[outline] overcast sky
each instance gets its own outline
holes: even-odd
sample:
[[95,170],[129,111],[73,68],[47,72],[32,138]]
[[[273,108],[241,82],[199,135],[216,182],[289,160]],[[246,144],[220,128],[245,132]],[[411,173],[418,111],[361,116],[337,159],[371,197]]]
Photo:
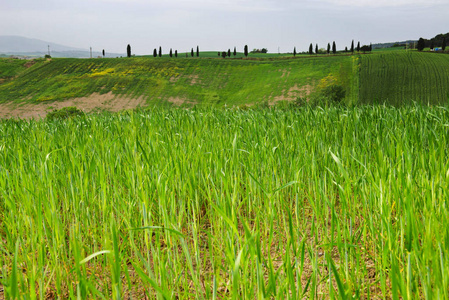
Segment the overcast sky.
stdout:
[[246,43],[250,49],[265,47],[271,52],[291,52],[296,45],[298,51],[306,51],[311,42],[325,48],[328,42],[336,41],[338,50],[350,45],[352,39],[364,44],[433,37],[437,34],[449,32],[449,0],[0,0],[0,35],[17,35],[75,47],[87,49],[92,46],[94,50],[125,53],[127,44],[131,44],[134,54],[151,54],[154,48],[162,46],[165,53],[170,48],[183,52],[199,45],[201,50],[226,50],[235,46],[241,52]]

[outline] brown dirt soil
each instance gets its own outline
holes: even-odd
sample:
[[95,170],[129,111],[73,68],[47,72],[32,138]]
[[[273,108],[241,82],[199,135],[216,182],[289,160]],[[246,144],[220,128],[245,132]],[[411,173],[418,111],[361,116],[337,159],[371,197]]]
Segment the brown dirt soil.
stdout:
[[94,110],[105,110],[115,112],[122,110],[146,106],[146,98],[142,96],[137,98],[118,96],[111,93],[101,95],[96,93],[86,97],[72,99],[64,101],[52,102],[30,103],[23,103],[19,104],[13,103],[8,104],[4,103],[0,104],[0,118],[20,118],[24,119],[39,118],[44,118],[52,109],[59,109],[70,106],[74,106],[86,112],[90,112]]
[[24,66],[27,68],[29,68],[35,64],[37,62],[35,60],[31,60],[27,62]]
[[273,97],[269,97],[272,99],[269,102],[270,105],[273,105],[280,101],[292,101],[296,100],[297,97],[305,97],[309,95],[314,91],[315,87],[312,85],[306,85],[302,86],[294,85],[288,91],[286,95],[285,96],[285,92],[281,95]]
[[191,81],[190,85],[192,85],[192,86],[198,83],[201,84],[201,80],[199,80],[199,76],[197,75],[190,75],[186,77],[189,78]]

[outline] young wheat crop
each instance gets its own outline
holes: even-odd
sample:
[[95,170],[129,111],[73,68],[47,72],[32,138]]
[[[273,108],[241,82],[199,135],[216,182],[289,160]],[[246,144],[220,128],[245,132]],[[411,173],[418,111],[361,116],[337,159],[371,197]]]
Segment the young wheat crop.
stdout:
[[273,110],[215,110],[211,109],[177,110],[160,109],[115,114],[89,115],[60,121],[1,121],[0,128],[0,290],[6,298],[144,298],[216,299],[221,298],[245,299],[356,298],[449,298],[448,192],[449,188],[448,132],[449,113],[446,107],[412,107],[396,108],[369,106],[354,108],[307,108],[289,111]]

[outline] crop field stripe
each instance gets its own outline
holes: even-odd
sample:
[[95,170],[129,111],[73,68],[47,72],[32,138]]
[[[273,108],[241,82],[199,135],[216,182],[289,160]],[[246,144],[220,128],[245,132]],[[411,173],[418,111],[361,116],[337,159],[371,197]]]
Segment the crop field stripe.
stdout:
[[406,52],[393,51],[388,53],[382,52],[361,56],[363,66],[360,74],[361,86],[361,103],[386,103],[396,105],[400,105],[415,101],[423,103],[438,104],[446,103],[448,97],[444,94],[449,90],[448,68],[449,70],[449,56],[430,53],[420,53],[412,51]]

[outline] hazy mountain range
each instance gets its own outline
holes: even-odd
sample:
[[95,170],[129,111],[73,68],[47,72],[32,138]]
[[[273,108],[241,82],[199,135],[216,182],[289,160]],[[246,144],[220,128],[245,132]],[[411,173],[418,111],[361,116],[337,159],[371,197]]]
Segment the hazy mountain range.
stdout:
[[[90,57],[90,49],[85,49],[72,47],[49,42],[36,39],[32,39],[18,36],[0,36],[0,54],[9,55],[40,57],[48,53],[48,46],[50,46],[50,55],[53,57],[63,57],[86,58]],[[121,53],[106,53],[106,57],[113,57],[124,56],[127,54]],[[92,54],[93,57],[102,56],[101,52],[95,50]]]

